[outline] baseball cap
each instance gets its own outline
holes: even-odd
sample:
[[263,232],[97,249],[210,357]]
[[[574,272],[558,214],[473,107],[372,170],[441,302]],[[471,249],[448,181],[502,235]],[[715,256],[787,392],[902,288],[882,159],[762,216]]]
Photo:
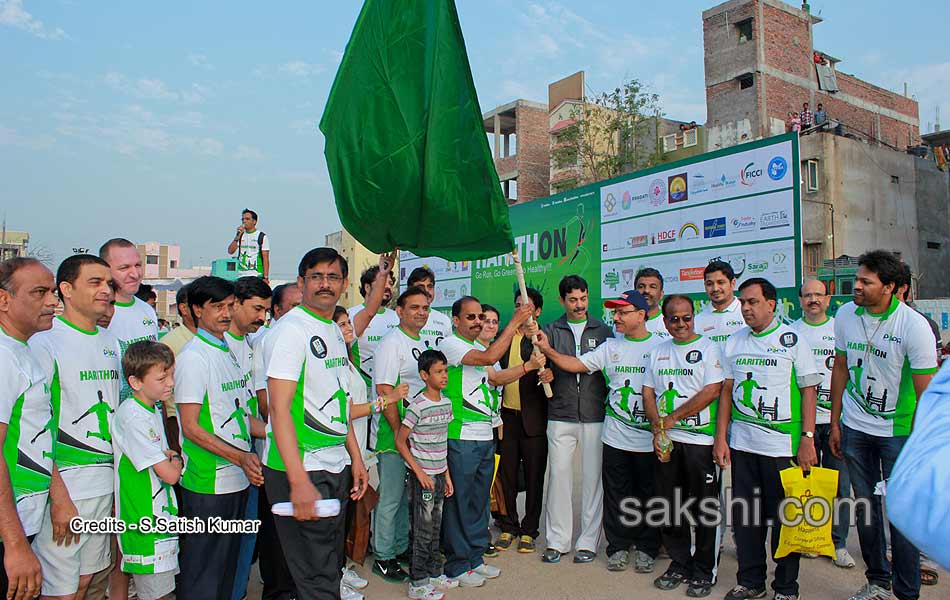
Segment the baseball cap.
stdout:
[[625,306],[632,306],[640,310],[648,311],[649,307],[648,303],[644,296],[639,292],[634,290],[628,290],[615,299],[606,300],[604,303],[605,308],[614,309]]

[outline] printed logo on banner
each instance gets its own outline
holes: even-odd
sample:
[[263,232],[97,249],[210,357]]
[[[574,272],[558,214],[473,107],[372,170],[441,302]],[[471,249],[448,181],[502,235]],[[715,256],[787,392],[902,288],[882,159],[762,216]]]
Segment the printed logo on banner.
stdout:
[[703,174],[699,173],[691,173],[689,180],[689,189],[694,196],[706,193],[710,189]]
[[733,178],[729,178],[726,174],[722,174],[720,178],[716,181],[714,181],[711,185],[712,190],[729,189],[733,187],[737,184],[737,180]]
[[632,204],[632,200],[629,191],[625,191],[622,195],[622,210],[629,210]]
[[608,193],[605,198],[603,204],[604,208],[608,213],[613,212],[616,206],[616,201],[615,197],[612,193]]
[[675,242],[677,238],[677,230],[671,229],[672,230],[667,230],[656,232],[653,237],[651,241],[652,244],[660,244],[664,243]]
[[680,173],[682,174],[673,175],[668,178],[669,199],[669,203],[676,203],[688,200],[688,192],[687,173]]
[[628,238],[627,243],[629,248],[637,248],[647,246],[649,245],[649,237],[646,235],[639,235]]
[[680,239],[686,241],[699,238],[700,234],[698,226],[694,223],[687,221],[680,229],[678,234]]
[[758,274],[765,273],[768,269],[769,262],[765,261],[760,261],[758,262],[751,262],[747,264],[747,268],[750,273],[754,274]]
[[787,163],[783,157],[779,156],[775,156],[771,160],[768,166],[768,175],[772,180],[777,181],[783,179],[788,170]]
[[620,281],[620,277],[616,270],[612,270],[604,274],[603,285],[613,290],[616,290]]
[[744,273],[747,266],[746,255],[743,253],[736,253],[738,254],[720,255],[709,258],[708,262],[719,261],[723,261],[729,263],[732,267],[736,277],[736,279],[740,279]]
[[702,281],[704,278],[704,267],[692,267],[688,268],[683,268],[679,269],[679,281]]
[[761,213],[758,227],[762,230],[786,227],[790,225],[790,221],[788,211],[783,210]]
[[735,234],[749,232],[756,230],[756,218],[752,216],[747,215],[734,217],[730,220],[731,227],[731,233]]
[[787,257],[785,253],[777,252],[772,255],[772,260],[769,271],[773,274],[783,274],[788,272],[789,268],[787,262]]
[[726,219],[724,216],[704,220],[704,231],[703,236],[705,238],[726,237]]
[[667,187],[665,183],[662,179],[655,179],[651,182],[649,193],[651,206],[656,207],[661,206],[666,201],[667,195]]
[[763,175],[763,172],[761,168],[757,168],[754,162],[749,162],[740,172],[740,180],[742,185],[749,186],[753,186],[757,179]]

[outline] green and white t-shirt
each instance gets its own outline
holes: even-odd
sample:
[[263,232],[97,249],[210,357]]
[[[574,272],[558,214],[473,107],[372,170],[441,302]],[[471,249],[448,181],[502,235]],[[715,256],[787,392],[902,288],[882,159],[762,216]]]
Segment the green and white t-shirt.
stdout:
[[[248,404],[249,389],[240,365],[224,341],[199,328],[196,335],[185,347],[177,358],[175,372],[175,398],[180,420],[181,405],[186,404],[200,404],[198,423],[201,428],[228,444],[244,452],[250,451],[250,429]],[[181,433],[180,437],[185,466],[181,481],[181,486],[195,493],[212,494],[226,494],[240,491],[248,487],[249,483],[242,468],[222,457],[206,450],[187,438]]]
[[269,244],[269,237],[262,232],[255,230],[251,232],[245,231],[241,236],[237,251],[237,268],[239,277],[248,276],[263,276],[263,262],[262,251],[270,251]]
[[[405,382],[409,387],[407,398],[398,405],[400,423],[405,416],[405,411],[409,401],[421,394],[425,386],[418,372],[418,359],[422,352],[430,348],[431,340],[410,336],[401,327],[397,327],[381,339],[374,356],[374,377],[372,395],[375,399],[376,385],[385,384],[396,386]],[[374,414],[371,429],[370,445],[376,452],[395,451],[394,434],[388,422],[383,414]]]
[[[670,339],[658,345],[651,353],[648,370],[643,385],[654,390],[659,413],[669,415],[696,395],[706,386],[723,381],[722,358],[720,345],[706,337],[701,336],[690,342],[680,342]],[[677,422],[668,434],[671,440],[687,444],[712,445],[715,435],[718,398],[699,413]]]
[[441,349],[441,342],[453,336],[453,326],[451,318],[432,307],[427,323],[420,332],[420,336],[423,340],[428,342],[428,347],[436,349]]
[[[126,303],[115,301],[115,312],[107,330],[118,339],[121,348],[120,361],[129,345],[136,342],[145,340],[158,341],[157,315],[154,309],[147,303],[134,296],[131,302]],[[125,377],[120,378],[121,386],[119,400],[123,401],[131,395],[132,391]]]
[[882,314],[876,315],[850,302],[837,310],[834,329],[836,353],[846,355],[849,377],[842,399],[842,422],[849,427],[867,434],[882,437],[906,436],[910,435],[917,402],[917,398],[912,379],[912,374],[927,374],[936,372],[937,360],[933,334],[925,318],[909,307],[893,299],[890,307]]
[[[270,348],[266,375],[270,378],[298,382],[290,410],[295,429],[299,451],[305,470],[339,473],[351,462],[345,446],[349,425],[348,405],[351,399],[350,388],[350,366],[347,349],[342,333],[334,321],[322,318],[302,305],[285,314],[265,339]],[[268,422],[264,464],[270,468],[282,471],[287,471],[274,439],[272,420]]]
[[[114,484],[116,517],[127,525],[126,531],[117,536],[122,556],[122,572],[149,574],[173,571],[178,567],[178,539],[177,535],[139,532],[138,524],[146,519],[154,523],[157,519],[174,520],[179,514],[174,488],[160,479],[153,469],[154,465],[169,460],[164,452],[168,449],[161,413],[155,406],[149,406],[133,396],[128,402],[122,403],[117,410],[114,422],[114,442],[116,462],[116,475]],[[136,529],[128,528],[135,523]]]
[[646,322],[646,327],[647,331],[654,335],[659,341],[664,341],[670,339],[671,336],[667,330],[664,322],[662,310],[652,317],[649,317]]
[[801,388],[815,386],[821,380],[810,347],[794,330],[775,319],[763,332],[756,334],[747,326],[729,337],[723,349],[723,375],[726,380],[732,380],[732,420],[729,446],[734,449],[771,457],[784,457],[797,455],[802,429]]
[[47,376],[27,344],[9,336],[0,328],[0,422],[7,424],[7,432],[3,448],[3,456],[10,476],[17,513],[28,537],[39,532],[48,497],[55,444],[53,437],[56,428]]
[[448,385],[442,393],[451,400],[453,417],[448,429],[448,438],[456,440],[483,441],[491,441],[493,437],[492,426],[500,422],[499,410],[500,402],[497,390],[490,385],[488,378],[488,367],[467,365],[462,364],[462,359],[469,351],[476,350],[484,351],[486,347],[478,340],[470,341],[455,334],[442,341],[439,350],[445,354],[448,362]]
[[620,450],[636,452],[653,452],[653,437],[650,423],[643,408],[642,387],[650,353],[661,341],[656,335],[650,334],[640,340],[629,337],[609,338],[596,348],[577,357],[590,372],[602,371],[609,387],[606,406],[606,416],[602,436],[603,443]]
[[[360,370],[369,377],[371,383],[374,373],[374,357],[376,349],[384,336],[399,326],[399,318],[395,311],[387,308],[381,308],[372,318],[368,326],[357,340],[356,351],[354,357]],[[365,303],[349,308],[348,312],[351,322],[358,313],[365,308]]]
[[111,431],[115,410],[119,403],[120,377],[119,341],[109,331],[98,328],[94,331],[83,330],[61,316],[54,319],[52,329],[32,335],[29,344],[50,382],[51,401],[58,426],[56,456],[56,464],[73,501],[99,497],[113,493],[113,443]]
[[723,310],[715,310],[712,303],[707,304],[700,313],[695,316],[694,328],[695,332],[720,344],[724,344],[726,340],[730,335],[746,326],[741,313],[741,302],[735,297],[732,302]]
[[225,340],[231,352],[236,359],[246,382],[248,394],[247,403],[249,416],[260,418],[256,392],[254,384],[255,382],[255,352],[246,336],[242,337],[235,336],[229,331],[225,333]]
[[831,396],[831,381],[835,352],[835,318],[828,317],[821,325],[813,325],[802,319],[796,321],[790,324],[809,345],[812,351],[816,366],[822,378],[817,387],[817,407],[816,424],[830,424]]

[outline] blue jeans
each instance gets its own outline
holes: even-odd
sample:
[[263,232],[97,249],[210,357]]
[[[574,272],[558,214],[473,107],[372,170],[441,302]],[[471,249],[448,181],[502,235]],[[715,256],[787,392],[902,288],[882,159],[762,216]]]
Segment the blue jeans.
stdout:
[[492,478],[494,471],[494,445],[492,441],[448,440],[448,459],[449,473],[454,486],[454,495],[444,500],[442,538],[446,554],[445,573],[448,577],[454,578],[483,564],[483,555],[489,543],[488,514],[485,507],[490,498]]
[[409,515],[406,480],[407,469],[405,463],[399,454],[390,452],[378,454],[379,492],[379,500],[373,512],[373,551],[377,561],[391,560],[408,549],[409,537]]
[[[845,460],[839,459],[832,454],[829,444],[830,434],[830,424],[820,424],[816,426],[816,446],[820,466],[838,471],[838,481],[837,498],[849,499],[851,495],[851,484],[848,469]],[[832,530],[832,539],[836,549],[846,548],[846,544],[850,526],[851,516],[850,504],[841,502],[839,512],[833,516],[835,520]]]
[[[258,534],[243,534],[241,538],[239,555],[236,567],[232,600],[240,600],[246,595],[250,571],[253,561],[253,556]],[[248,520],[254,520],[258,518],[258,502],[259,490],[257,486],[251,485],[249,489],[247,506],[244,518]]]
[[873,494],[876,483],[889,477],[907,437],[880,437],[869,435],[842,425],[842,451],[846,459],[856,500],[867,499],[870,504],[870,516],[862,502],[856,506],[857,527],[863,559],[866,565],[866,577],[869,582],[893,591],[898,600],[916,600],[919,596],[921,582],[920,575],[920,555],[918,549],[894,527],[890,526],[893,564],[889,564],[886,557],[886,545],[881,498]]
[[414,585],[424,585],[428,583],[429,578],[438,578],[443,572],[439,548],[446,479],[444,472],[431,476],[434,484],[434,490],[424,490],[415,476],[411,477],[409,488],[413,542],[410,576]]

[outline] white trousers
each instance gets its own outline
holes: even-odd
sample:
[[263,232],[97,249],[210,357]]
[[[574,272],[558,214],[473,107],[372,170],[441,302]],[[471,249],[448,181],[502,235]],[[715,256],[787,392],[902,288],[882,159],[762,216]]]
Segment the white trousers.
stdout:
[[573,463],[575,451],[581,451],[582,483],[580,532],[574,549],[597,552],[601,537],[603,512],[602,462],[602,435],[603,423],[580,423],[549,421],[547,427],[548,449],[548,468],[547,497],[545,513],[545,528],[546,546],[564,553],[571,552],[573,535]]

